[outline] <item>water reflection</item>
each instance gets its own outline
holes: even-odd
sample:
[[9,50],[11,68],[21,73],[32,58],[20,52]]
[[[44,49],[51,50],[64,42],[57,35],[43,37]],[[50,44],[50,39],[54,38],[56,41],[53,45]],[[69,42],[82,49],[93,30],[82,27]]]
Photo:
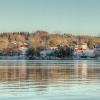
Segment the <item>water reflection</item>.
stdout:
[[25,62],[20,62],[19,64],[13,63],[5,63],[1,66],[0,67],[0,81],[21,81],[25,80],[40,81],[45,81],[43,80],[47,81],[47,80],[51,81],[56,80],[54,81],[61,80],[65,80],[82,79],[99,79],[100,73],[99,75],[100,71],[100,67],[99,69],[100,65],[98,64],[88,64],[87,61],[75,61],[74,64],[48,64],[50,63],[46,64],[32,64],[32,61],[31,63],[27,63],[27,61]]
[[[14,92],[18,94],[19,93],[24,95],[28,95],[24,93],[26,92],[36,96],[35,93],[50,94],[56,93],[57,94],[63,95],[63,93],[67,93],[68,94],[70,93],[75,95],[75,91],[74,93],[73,89],[74,91],[76,86],[81,84],[81,89],[84,90],[84,87],[91,86],[90,84],[91,84],[98,87],[98,84],[100,80],[100,67],[99,63],[94,61],[94,63],[90,61],[64,61],[60,63],[59,62],[57,63],[43,62],[39,63],[31,61],[13,61],[9,61],[7,62],[0,62],[0,93],[8,94],[14,94]],[[95,84],[95,85],[92,84],[96,83]],[[74,89],[72,88],[73,86],[74,88]],[[87,88],[90,89],[92,88]],[[99,91],[100,93],[100,90]]]

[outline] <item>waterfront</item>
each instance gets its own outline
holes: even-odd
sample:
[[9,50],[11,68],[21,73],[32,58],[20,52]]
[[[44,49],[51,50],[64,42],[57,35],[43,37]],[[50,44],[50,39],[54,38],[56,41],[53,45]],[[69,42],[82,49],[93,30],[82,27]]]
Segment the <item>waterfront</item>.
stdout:
[[90,100],[100,100],[100,95],[99,97],[100,91],[100,64],[99,60],[33,60],[35,61],[29,60],[30,61],[24,60],[12,60],[14,61],[9,60],[5,61],[6,60],[1,60],[0,63],[0,100],[34,100],[75,100],[73,99],[80,100],[85,100],[83,99]]

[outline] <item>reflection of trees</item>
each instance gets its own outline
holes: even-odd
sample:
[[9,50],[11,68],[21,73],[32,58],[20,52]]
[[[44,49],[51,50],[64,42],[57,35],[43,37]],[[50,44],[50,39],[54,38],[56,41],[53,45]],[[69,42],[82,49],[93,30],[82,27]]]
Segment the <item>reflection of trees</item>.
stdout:
[[19,67],[21,68],[13,67],[15,68],[9,68],[4,66],[4,68],[2,69],[0,69],[0,80],[3,81],[11,81],[24,80],[25,78],[25,74],[23,68]]
[[[16,67],[16,64],[13,64],[11,68],[10,65],[11,64],[4,64],[3,67],[0,67],[0,81],[4,81],[11,82],[13,81],[21,83],[19,85],[20,88],[28,85],[29,89],[31,87],[35,87],[36,89],[36,91],[42,91],[47,90],[45,89],[49,86],[47,85],[55,84],[59,84],[59,81],[64,82],[66,81],[67,82],[71,80],[80,79],[84,80],[87,79],[93,80],[96,79],[100,79],[100,72],[99,65],[95,65],[95,66],[91,64],[90,65],[85,62],[76,62],[73,64],[74,63],[64,64],[48,64],[50,63],[46,64],[45,63],[43,64],[34,64],[30,63],[28,64],[27,62],[27,66],[26,66],[23,61],[23,63],[19,63],[18,65],[18,62]],[[25,83],[22,85],[21,85],[24,80]]]
[[[76,76],[77,74],[79,78],[90,78],[90,76],[93,76],[97,78],[99,75],[100,69],[94,66],[95,65],[89,65],[85,63],[87,62],[81,62],[76,64],[75,65],[77,66],[73,66],[73,64],[46,64],[45,66],[45,64],[41,66],[40,64],[33,64],[33,66],[31,65],[30,67],[26,67],[26,69],[24,64],[24,66],[20,64],[20,66],[13,65],[13,67],[10,67],[6,65],[3,65],[3,67],[1,67],[0,72],[0,78],[1,82],[3,80],[11,81],[24,80],[28,80],[41,81],[45,82],[49,80],[50,81],[57,80],[61,80],[59,79],[65,80],[73,78],[76,78],[71,76]],[[95,66],[100,66],[98,65],[97,65]]]

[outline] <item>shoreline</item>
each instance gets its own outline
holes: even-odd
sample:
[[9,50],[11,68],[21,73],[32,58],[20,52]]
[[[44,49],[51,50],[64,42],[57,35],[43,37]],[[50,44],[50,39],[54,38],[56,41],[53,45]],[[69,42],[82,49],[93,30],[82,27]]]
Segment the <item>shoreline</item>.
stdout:
[[68,57],[70,58],[55,58],[57,57],[53,58],[46,58],[36,57],[35,59],[35,57],[31,59],[30,59],[24,55],[19,55],[21,56],[0,56],[0,60],[99,60],[99,56],[98,58],[81,58],[77,59],[72,57],[73,58]]

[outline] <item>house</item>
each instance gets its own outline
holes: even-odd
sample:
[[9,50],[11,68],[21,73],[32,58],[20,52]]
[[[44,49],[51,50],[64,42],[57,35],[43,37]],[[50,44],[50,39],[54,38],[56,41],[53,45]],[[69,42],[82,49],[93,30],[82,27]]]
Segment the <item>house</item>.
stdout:
[[21,54],[25,55],[27,50],[28,50],[29,46],[27,43],[22,43],[24,44],[20,46],[19,49],[21,52]]
[[75,46],[74,57],[75,59],[79,59],[83,57],[84,58],[94,58],[95,56],[95,51],[93,50],[89,50],[87,44],[88,43],[83,43]]
[[81,51],[89,49],[88,48],[87,43],[83,43],[75,46],[75,51]]
[[86,50],[84,51],[75,51],[74,53],[74,57],[75,59],[88,58],[95,58],[95,54],[94,50]]

